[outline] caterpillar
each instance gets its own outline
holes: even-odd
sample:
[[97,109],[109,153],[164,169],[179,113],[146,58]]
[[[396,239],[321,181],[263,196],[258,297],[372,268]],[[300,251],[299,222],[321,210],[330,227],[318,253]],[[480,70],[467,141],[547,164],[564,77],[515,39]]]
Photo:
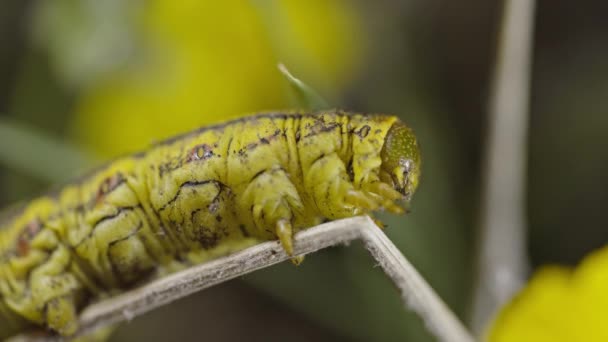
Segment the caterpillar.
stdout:
[[265,240],[278,240],[286,252],[293,256],[293,234],[324,221],[371,213],[378,210],[402,213],[402,200],[409,201],[418,184],[421,163],[418,144],[413,132],[395,116],[346,113],[337,110],[317,113],[277,113],[259,114],[196,130],[154,145],[147,151],[120,158],[57,190],[37,198],[0,220],[0,338],[33,326],[45,327],[63,336],[70,336],[78,330],[77,315],[87,303],[189,265],[227,254]]

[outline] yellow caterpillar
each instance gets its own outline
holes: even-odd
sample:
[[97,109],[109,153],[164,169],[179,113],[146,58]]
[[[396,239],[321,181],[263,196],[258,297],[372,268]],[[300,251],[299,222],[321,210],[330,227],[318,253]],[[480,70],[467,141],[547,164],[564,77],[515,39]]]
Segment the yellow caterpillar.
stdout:
[[77,331],[77,313],[90,301],[176,269],[235,251],[264,240],[278,239],[288,254],[293,254],[292,236],[296,232],[324,221],[369,213],[376,210],[403,211],[396,201],[410,198],[417,186],[420,172],[420,157],[417,143],[412,131],[394,116],[354,114],[333,111],[310,114],[260,114],[197,130],[158,144],[144,152],[116,160],[80,180],[32,201],[28,205],[0,220],[0,337],[5,337],[32,325],[44,326],[66,337]]

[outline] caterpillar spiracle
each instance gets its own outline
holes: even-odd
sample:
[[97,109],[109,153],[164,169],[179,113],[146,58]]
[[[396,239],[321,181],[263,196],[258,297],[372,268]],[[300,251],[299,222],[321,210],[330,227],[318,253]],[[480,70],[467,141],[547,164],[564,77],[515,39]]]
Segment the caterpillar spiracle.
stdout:
[[90,302],[114,291],[129,288],[172,271],[244,248],[260,241],[278,239],[288,255],[293,253],[292,237],[297,232],[325,221],[385,210],[400,213],[402,200],[409,201],[417,186],[420,172],[420,155],[417,141],[412,131],[395,116],[356,114],[337,111],[314,113],[281,113],[259,114],[196,130],[157,144],[143,152],[115,160],[79,180],[33,200],[22,208],[0,219],[0,338],[5,337],[33,326],[45,327],[63,336],[74,334],[78,327],[77,314]]

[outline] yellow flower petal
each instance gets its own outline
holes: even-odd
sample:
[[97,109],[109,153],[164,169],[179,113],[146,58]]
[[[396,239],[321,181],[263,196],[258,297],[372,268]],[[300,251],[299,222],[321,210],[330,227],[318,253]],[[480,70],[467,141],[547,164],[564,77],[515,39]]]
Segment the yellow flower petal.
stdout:
[[608,248],[604,248],[591,254],[573,271],[564,268],[552,266],[543,268],[535,274],[528,284],[500,313],[490,328],[488,340],[497,342],[526,341],[608,341],[608,326],[606,322],[608,315]]
[[144,148],[156,140],[206,124],[261,110],[281,109],[289,106],[287,86],[276,67],[279,58],[298,75],[305,75],[307,82],[328,92],[347,81],[360,58],[360,47],[355,42],[360,36],[354,11],[349,3],[337,0],[295,1],[260,3],[242,0],[210,1],[188,0],[184,1],[153,0],[145,7],[146,11],[141,20],[147,54],[135,66],[107,77],[89,90],[79,101],[72,125],[75,137],[101,155],[110,156]]

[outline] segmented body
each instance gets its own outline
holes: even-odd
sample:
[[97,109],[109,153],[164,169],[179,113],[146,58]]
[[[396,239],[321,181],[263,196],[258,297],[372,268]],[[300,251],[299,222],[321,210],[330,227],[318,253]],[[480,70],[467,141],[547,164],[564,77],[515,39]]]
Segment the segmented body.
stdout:
[[346,193],[379,181],[380,153],[388,131],[397,119],[391,116],[372,116],[329,112],[317,114],[262,114],[202,129],[158,144],[145,152],[119,159],[54,193],[36,199],[13,215],[0,222],[0,334],[9,334],[28,324],[42,325],[67,336],[77,329],[77,312],[91,300],[172,270],[240,249],[259,241],[279,238],[289,252],[291,234],[325,220],[351,216],[365,211],[344,199]]

